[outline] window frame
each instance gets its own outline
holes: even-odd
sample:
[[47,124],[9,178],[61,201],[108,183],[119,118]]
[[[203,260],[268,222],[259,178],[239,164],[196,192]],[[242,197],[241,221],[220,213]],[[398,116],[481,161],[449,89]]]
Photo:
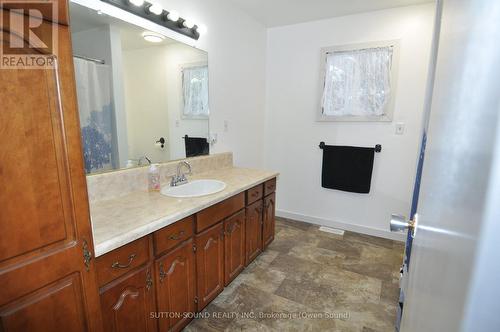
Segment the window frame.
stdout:
[[[319,104],[317,110],[317,115],[316,120],[320,122],[392,122],[393,118],[398,80],[400,48],[400,40],[387,40],[385,41],[380,41],[361,43],[340,45],[321,48],[320,75],[320,79]],[[340,116],[336,115],[327,115],[323,114],[323,109],[322,100],[325,86],[326,74],[326,66],[328,54],[341,51],[353,51],[372,48],[379,48],[381,47],[393,47],[391,74],[391,89],[390,98],[384,110],[384,115],[378,116],[358,116],[344,115]]]

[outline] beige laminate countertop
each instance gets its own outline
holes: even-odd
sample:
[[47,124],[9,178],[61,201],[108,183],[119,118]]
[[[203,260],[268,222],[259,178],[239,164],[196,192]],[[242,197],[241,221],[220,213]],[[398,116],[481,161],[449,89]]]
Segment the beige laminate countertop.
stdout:
[[180,220],[197,212],[277,176],[276,172],[252,169],[236,168],[225,168],[197,174],[192,176],[188,180],[201,179],[213,179],[225,182],[227,186],[224,190],[218,193],[206,196],[193,198],[175,198],[164,196],[157,192],[151,193],[144,191],[133,192],[127,195],[118,198],[91,203],[90,207],[95,253],[97,257],[113,250]]

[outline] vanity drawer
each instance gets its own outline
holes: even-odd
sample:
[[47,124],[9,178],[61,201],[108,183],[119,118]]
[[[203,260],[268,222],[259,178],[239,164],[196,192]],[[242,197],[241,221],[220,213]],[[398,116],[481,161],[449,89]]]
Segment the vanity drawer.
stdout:
[[189,216],[166,227],[154,233],[154,242],[155,254],[158,255],[163,253],[173,248],[182,242],[190,238],[193,234],[193,228],[194,216]]
[[276,188],[276,178],[269,180],[264,183],[264,196],[266,196],[274,192],[275,192]]
[[246,195],[246,205],[249,205],[258,200],[262,198],[263,196],[264,189],[263,188],[263,184],[259,184],[259,185],[247,190]]
[[149,260],[149,237],[146,236],[97,258],[96,261],[97,275],[99,286],[102,286],[119,277],[139,266],[145,263]]
[[241,192],[243,193],[238,194],[210,207],[203,210],[197,213],[196,218],[196,232],[198,233],[204,230],[230,216],[245,207],[245,192]]

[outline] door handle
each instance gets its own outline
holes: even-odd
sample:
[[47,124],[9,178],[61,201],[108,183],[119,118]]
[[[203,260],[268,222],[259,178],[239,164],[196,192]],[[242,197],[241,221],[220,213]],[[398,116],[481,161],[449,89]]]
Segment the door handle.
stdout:
[[407,230],[411,232],[412,237],[414,237],[416,233],[416,229],[418,222],[418,214],[415,214],[413,220],[407,220],[405,216],[400,215],[396,214],[392,214],[391,217],[390,224],[390,228],[391,232],[403,232]]

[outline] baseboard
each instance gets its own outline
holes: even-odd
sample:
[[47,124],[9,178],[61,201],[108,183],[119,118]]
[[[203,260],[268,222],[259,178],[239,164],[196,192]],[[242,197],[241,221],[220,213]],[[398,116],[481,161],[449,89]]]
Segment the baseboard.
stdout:
[[332,220],[300,214],[282,210],[276,210],[276,215],[279,217],[310,223],[318,225],[332,227],[348,231],[389,239],[402,242],[406,242],[406,233],[395,233],[388,231],[383,230],[350,223],[340,222]]

